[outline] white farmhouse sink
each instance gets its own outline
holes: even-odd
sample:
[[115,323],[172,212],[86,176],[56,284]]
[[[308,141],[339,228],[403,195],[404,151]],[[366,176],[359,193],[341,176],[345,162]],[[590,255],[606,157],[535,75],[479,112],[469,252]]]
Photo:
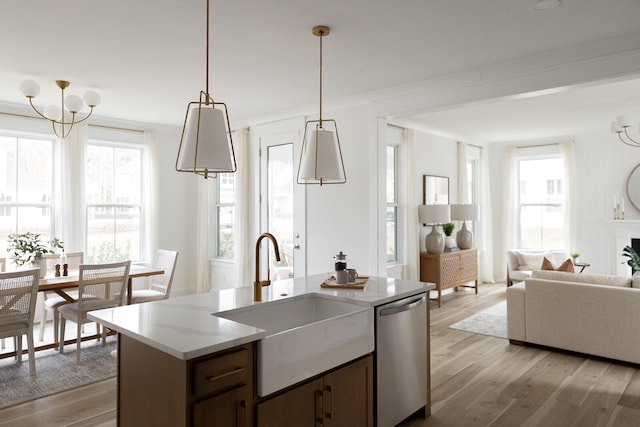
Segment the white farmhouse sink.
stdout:
[[257,387],[258,396],[264,396],[371,352],[374,348],[374,317],[373,308],[329,299],[315,294],[306,294],[301,296],[217,313],[214,315],[266,330],[266,337],[258,342]]

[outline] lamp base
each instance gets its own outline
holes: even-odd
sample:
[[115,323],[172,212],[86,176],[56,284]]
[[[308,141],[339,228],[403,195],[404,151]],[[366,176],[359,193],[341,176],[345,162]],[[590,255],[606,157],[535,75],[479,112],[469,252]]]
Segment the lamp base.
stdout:
[[436,226],[432,224],[432,229],[431,233],[427,235],[425,241],[426,245],[426,249],[428,253],[440,253],[444,252],[444,239],[442,235],[436,230]]
[[470,249],[473,245],[473,233],[466,228],[466,222],[463,222],[462,229],[457,232],[456,237],[457,246],[461,249]]

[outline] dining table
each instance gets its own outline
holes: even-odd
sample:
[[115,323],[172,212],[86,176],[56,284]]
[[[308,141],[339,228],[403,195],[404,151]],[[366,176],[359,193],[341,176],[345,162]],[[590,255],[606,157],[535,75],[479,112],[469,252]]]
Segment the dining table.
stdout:
[[[77,301],[66,292],[79,288],[79,270],[70,270],[68,275],[56,277],[50,273],[39,281],[38,292],[52,291],[71,303]],[[164,269],[155,267],[145,264],[135,264],[131,263],[127,284],[126,304],[131,304],[132,300],[132,289],[133,279],[164,274]],[[57,337],[54,337],[54,342],[35,346],[34,351],[44,350],[58,347]],[[14,356],[16,352],[0,353],[0,359],[8,357]],[[101,337],[97,335],[83,337],[82,341]],[[65,341],[65,344],[70,343],[75,343],[75,339],[73,340]],[[26,353],[26,348],[22,353]]]

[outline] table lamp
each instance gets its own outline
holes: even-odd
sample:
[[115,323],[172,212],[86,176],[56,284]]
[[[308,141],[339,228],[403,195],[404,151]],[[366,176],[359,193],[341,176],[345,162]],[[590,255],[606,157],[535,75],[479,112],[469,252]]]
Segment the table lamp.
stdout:
[[463,222],[462,229],[457,232],[456,239],[457,246],[461,249],[470,249],[473,245],[473,233],[466,228],[466,220],[474,221],[478,219],[478,205],[472,204],[456,204],[451,206],[451,220],[460,220]]
[[427,253],[442,253],[444,250],[444,236],[436,230],[436,226],[450,222],[450,210],[449,205],[418,205],[418,218],[420,223],[432,225],[431,233],[427,235],[425,240],[426,246]]

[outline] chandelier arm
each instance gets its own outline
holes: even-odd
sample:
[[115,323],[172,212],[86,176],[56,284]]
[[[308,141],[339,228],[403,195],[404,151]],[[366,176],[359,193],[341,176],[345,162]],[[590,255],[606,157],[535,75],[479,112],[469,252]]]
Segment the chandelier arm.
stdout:
[[631,141],[633,142],[629,142],[623,139],[622,135],[622,131],[617,131],[619,132],[616,132],[620,141],[626,145],[633,147],[640,147],[640,143],[635,142],[632,138]]
[[29,101],[30,104],[32,108],[38,115],[47,120],[50,120],[42,113],[41,113],[33,103],[32,101],[33,97],[28,97]]
[[633,142],[635,144],[640,146],[640,141],[637,141],[632,138],[629,134],[628,130],[629,126],[624,126],[624,130],[625,134],[629,140]]
[[[88,119],[91,115],[94,107],[90,107],[90,110],[88,114],[83,118],[79,120],[75,120],[75,118],[72,118],[72,122],[68,123],[61,123],[64,124],[71,124],[71,125],[83,122]],[[77,113],[73,113],[71,114],[75,114]]]

